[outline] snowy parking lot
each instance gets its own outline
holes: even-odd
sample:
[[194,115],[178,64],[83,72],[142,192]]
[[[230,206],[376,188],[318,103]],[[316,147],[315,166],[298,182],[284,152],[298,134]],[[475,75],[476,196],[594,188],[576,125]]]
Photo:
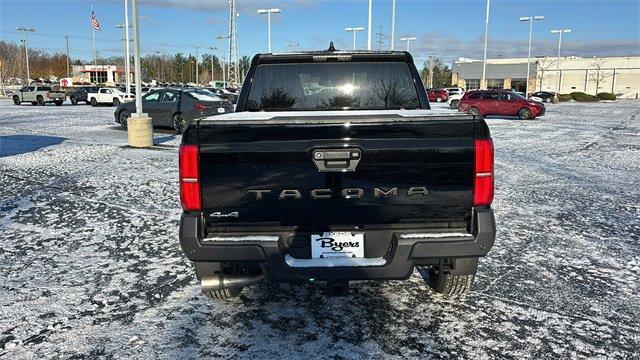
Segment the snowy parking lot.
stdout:
[[0,99],[0,349],[0,358],[168,358],[222,357],[227,358],[519,358],[638,358],[640,341],[640,100],[590,104],[566,103],[548,106],[547,115],[533,121],[497,118],[488,119],[496,147],[496,195],[494,203],[498,232],[495,247],[482,261],[471,293],[466,299],[448,300],[431,291],[417,272],[407,281],[353,283],[354,295],[343,298],[327,298],[320,284],[284,285],[265,283],[245,290],[239,299],[214,303],[201,295],[190,264],[181,252],[177,237],[180,208],[177,187],[177,149],[180,139],[170,131],[157,131],[155,148],[143,150],[126,147],[127,135],[113,120],[113,107],[15,105]]

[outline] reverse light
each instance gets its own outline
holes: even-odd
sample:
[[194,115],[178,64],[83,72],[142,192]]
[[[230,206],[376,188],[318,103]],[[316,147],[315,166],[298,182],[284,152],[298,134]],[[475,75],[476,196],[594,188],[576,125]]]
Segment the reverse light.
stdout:
[[473,196],[474,206],[488,206],[492,203],[494,195],[494,149],[492,140],[475,140],[475,159],[474,181]]
[[197,145],[181,144],[179,150],[179,170],[180,192],[180,196],[182,208],[186,211],[202,211],[201,193],[199,175],[199,150]]

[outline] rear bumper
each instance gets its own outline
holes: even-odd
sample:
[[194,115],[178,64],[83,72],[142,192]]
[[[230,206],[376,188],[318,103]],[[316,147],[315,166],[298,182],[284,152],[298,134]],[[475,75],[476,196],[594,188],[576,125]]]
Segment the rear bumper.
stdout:
[[464,230],[423,228],[401,229],[385,229],[365,230],[365,259],[347,259],[330,266],[326,264],[318,265],[318,261],[309,259],[310,247],[305,241],[312,232],[291,230],[281,231],[271,231],[267,229],[259,231],[210,234],[205,238],[201,215],[184,213],[181,218],[179,237],[182,249],[190,260],[196,262],[228,262],[252,264],[258,264],[271,281],[290,281],[314,279],[321,280],[366,280],[371,279],[388,280],[408,278],[416,265],[442,264],[456,258],[485,256],[493,245],[495,238],[495,224],[492,209],[479,209],[474,213],[475,235],[469,234]]

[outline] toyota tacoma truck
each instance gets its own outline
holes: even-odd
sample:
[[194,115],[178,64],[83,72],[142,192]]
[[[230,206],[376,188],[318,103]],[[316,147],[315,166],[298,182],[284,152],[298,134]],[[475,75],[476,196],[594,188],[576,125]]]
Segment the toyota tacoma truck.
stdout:
[[15,105],[19,105],[24,102],[28,102],[34,105],[44,106],[47,103],[55,103],[56,106],[60,106],[66,99],[66,94],[62,91],[54,91],[51,86],[33,85],[25,86],[13,94],[12,98]]
[[243,288],[265,279],[276,282],[316,282],[325,285],[329,295],[348,295],[351,280],[396,280],[409,278],[417,267],[427,283],[437,292],[447,295],[464,295],[472,285],[480,257],[486,255],[494,243],[495,227],[491,206],[494,189],[493,146],[488,126],[481,117],[444,110],[430,110],[427,95],[410,53],[398,51],[336,51],[332,46],[327,51],[256,55],[252,60],[238,100],[235,113],[202,118],[191,123],[184,132],[179,152],[179,182],[182,209],[179,234],[181,248],[192,262],[203,293],[215,299],[238,296]]
[[95,107],[102,104],[107,104],[115,106],[118,106],[122,103],[135,101],[135,96],[132,94],[127,94],[123,92],[116,88],[98,88],[96,92],[87,92],[87,99],[89,99],[91,106]]

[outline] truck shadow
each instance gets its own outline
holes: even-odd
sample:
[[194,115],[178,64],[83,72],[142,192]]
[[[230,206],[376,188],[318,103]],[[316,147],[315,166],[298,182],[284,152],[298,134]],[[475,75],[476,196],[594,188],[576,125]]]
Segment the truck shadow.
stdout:
[[0,158],[10,156],[22,154],[35,151],[47,147],[57,145],[66,140],[66,138],[53,136],[31,135],[9,135],[5,136],[0,136]]
[[[255,286],[245,289],[239,298],[223,301],[212,301],[199,294],[199,287],[194,286],[190,292],[189,307],[179,315],[173,316],[165,332],[169,338],[165,342],[177,345],[166,354],[171,358],[191,357],[195,348],[199,357],[247,358],[251,357],[268,358],[294,357],[299,358],[364,358],[386,356],[406,356],[411,353],[424,351],[429,343],[437,342],[446,328],[438,315],[452,311],[451,304],[439,301],[439,297],[421,285],[418,276],[406,281],[372,282],[365,281],[352,283],[353,293],[346,297],[326,297],[323,284],[304,283],[300,284],[274,283],[264,281]],[[425,317],[415,320],[416,313],[424,313]],[[413,326],[407,326],[406,319],[413,319]]]

